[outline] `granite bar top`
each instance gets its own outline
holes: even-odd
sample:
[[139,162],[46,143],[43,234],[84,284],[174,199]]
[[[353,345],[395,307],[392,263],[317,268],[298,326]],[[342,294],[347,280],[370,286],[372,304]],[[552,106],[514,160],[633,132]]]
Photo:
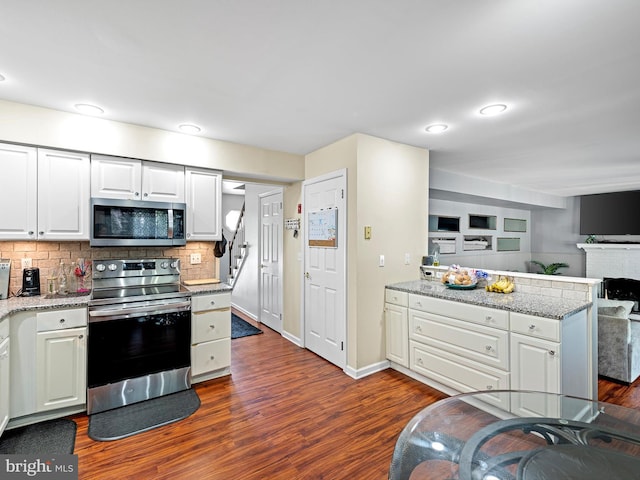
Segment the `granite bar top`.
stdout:
[[[28,311],[70,308],[86,308],[91,297],[90,292],[82,294],[56,295],[50,298],[46,295],[33,296],[27,297],[12,297],[8,299],[0,300],[0,321],[11,314],[23,311]],[[232,291],[232,287],[224,283],[208,284],[184,287],[194,295],[199,295]]]
[[580,300],[569,299],[522,293],[515,291],[509,294],[489,292],[480,287],[472,290],[457,290],[448,288],[439,282],[420,280],[416,280],[387,285],[386,288],[405,292],[465,303],[537,316],[556,319],[560,320],[570,315],[590,307],[593,303]]

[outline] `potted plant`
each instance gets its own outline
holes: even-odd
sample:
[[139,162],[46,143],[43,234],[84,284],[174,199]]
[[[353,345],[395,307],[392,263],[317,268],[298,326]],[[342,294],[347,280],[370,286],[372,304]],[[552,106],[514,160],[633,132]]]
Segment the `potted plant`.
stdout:
[[531,263],[537,265],[542,271],[541,273],[547,275],[557,275],[561,274],[557,271],[561,268],[567,268],[570,266],[566,263],[560,262],[555,263],[551,263],[547,265],[535,260],[531,260]]

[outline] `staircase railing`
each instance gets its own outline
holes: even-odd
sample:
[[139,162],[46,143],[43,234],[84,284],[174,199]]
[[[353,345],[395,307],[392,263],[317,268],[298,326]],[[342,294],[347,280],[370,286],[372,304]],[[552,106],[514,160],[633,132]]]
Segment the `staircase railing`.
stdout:
[[248,246],[245,240],[245,227],[244,222],[245,204],[243,203],[234,234],[229,244],[228,253],[229,251],[229,272],[227,282],[233,287],[242,268],[247,252],[247,248]]

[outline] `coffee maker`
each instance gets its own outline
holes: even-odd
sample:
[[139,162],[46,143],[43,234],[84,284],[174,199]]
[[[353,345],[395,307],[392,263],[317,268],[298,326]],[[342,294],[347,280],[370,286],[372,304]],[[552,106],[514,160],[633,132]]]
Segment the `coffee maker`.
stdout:
[[35,268],[27,268],[23,269],[23,278],[22,285],[21,296],[33,296],[40,295],[40,278],[39,269],[34,267]]

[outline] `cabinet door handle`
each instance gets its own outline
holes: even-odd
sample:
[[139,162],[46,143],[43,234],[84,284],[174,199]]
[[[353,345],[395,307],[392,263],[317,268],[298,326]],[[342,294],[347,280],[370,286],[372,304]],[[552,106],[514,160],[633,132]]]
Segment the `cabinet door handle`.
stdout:
[[421,326],[419,325],[417,325],[415,329],[418,332],[422,332]]
[[139,197],[140,193],[139,195],[139,192],[134,192],[134,196],[137,197]]
[[488,345],[485,347],[488,352],[491,352],[493,349],[491,345]]
[[215,305],[215,300],[211,300],[210,303],[211,305]]
[[529,326],[529,330],[533,330],[532,331],[536,329],[536,325],[534,324],[530,324]]
[[211,355],[210,358],[210,360],[215,360],[215,356],[213,355]]
[[59,321],[60,324],[64,324],[66,320],[63,318],[62,317]]
[[34,235],[34,231],[30,231],[29,230],[28,235]]
[[557,353],[553,350],[551,350],[548,352],[550,356],[555,356],[556,354]]
[[492,316],[491,315],[487,315],[485,318],[487,322],[492,322],[493,320]]
[[44,231],[39,231],[38,234],[42,236],[43,234],[44,236]]
[[210,325],[208,326],[212,329],[215,329],[215,325]]
[[416,301],[416,305],[418,306],[422,306],[421,302],[420,301]]
[[80,334],[78,338],[81,339],[85,336],[81,334]]
[[486,388],[486,390],[492,390],[493,388],[493,386],[491,385],[487,385]]

